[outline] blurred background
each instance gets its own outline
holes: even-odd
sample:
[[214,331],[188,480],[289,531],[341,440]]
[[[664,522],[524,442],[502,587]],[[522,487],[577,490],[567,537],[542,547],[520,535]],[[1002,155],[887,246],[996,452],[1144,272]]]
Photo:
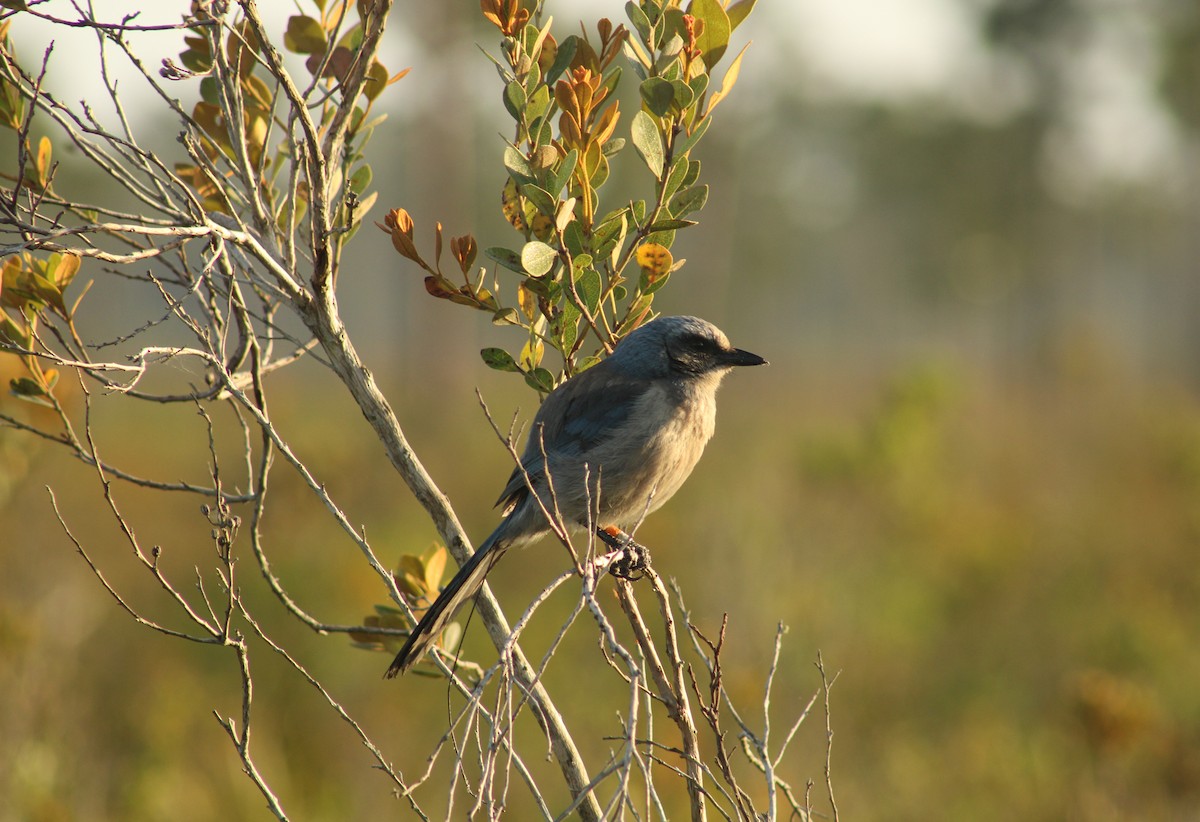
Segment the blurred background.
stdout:
[[[1200,5],[1179,0],[763,0],[734,38],[752,42],[736,89],[697,152],[712,193],[700,227],[679,233],[673,253],[690,261],[655,302],[660,311],[703,315],[772,365],[727,380],[716,438],[690,483],[640,531],[662,573],[677,577],[698,623],[714,630],[729,612],[728,685],[748,708],[758,704],[777,622],[787,626],[774,709],[786,725],[818,686],[816,651],[839,677],[832,693],[833,783],[845,819],[1200,819]],[[239,696],[233,660],[212,649],[169,640],[137,627],[99,587],[52,516],[48,485],[75,534],[132,605],[173,625],[179,621],[134,562],[106,510],[94,474],[46,444],[0,428],[0,820],[262,818],[262,805],[210,713],[236,714]],[[537,399],[516,380],[482,366],[480,347],[520,345],[520,333],[425,295],[419,275],[370,227],[351,244],[338,286],[350,330],[420,455],[476,539],[488,533],[508,461],[473,397],[478,387],[498,420],[531,416]],[[403,205],[429,245],[435,220],[488,246],[516,243],[499,210],[501,134],[509,131],[494,70],[478,50],[498,45],[473,4],[398,3],[383,56],[390,70],[414,69],[382,99],[390,116],[369,147],[382,212]],[[301,366],[276,378],[271,410],[283,432],[389,563],[436,538],[353,407],[318,368]],[[297,819],[404,815],[358,744],[269,654],[257,655],[260,764]],[[387,658],[308,634],[280,616],[245,559],[248,595],[307,665],[374,728],[404,772],[417,773],[445,721],[445,687],[429,680],[381,681]],[[377,581],[297,479],[277,470],[266,531],[276,570],[300,602],[327,622],[354,623],[385,597]],[[205,479],[204,424],[195,416],[100,401],[95,420],[110,458],[155,477]],[[198,502],[116,488],[143,544],[158,544],[181,585],[214,564]],[[111,339],[162,313],[155,298],[86,266],[80,277],[97,279],[84,338]],[[47,86],[66,99],[100,98],[84,48],[31,21],[17,21],[14,40],[31,61],[56,37]],[[599,762],[614,722],[572,691],[574,667],[596,664],[591,635],[574,638],[548,680]],[[513,613],[562,566],[557,548],[515,554],[497,569],[492,586]],[[175,160],[174,126],[132,75],[121,86],[151,145]],[[782,771],[796,789],[823,777],[825,729],[812,717]],[[623,20],[620,2],[547,0],[560,38],[603,16]],[[645,188],[642,165],[634,159],[601,191],[612,204]],[[130,38],[148,66],[181,51],[177,34]],[[103,198],[82,177],[72,190],[83,200]],[[476,624],[466,647],[491,660]],[[144,14],[175,21],[179,11],[157,7]],[[59,181],[84,168],[67,156]]]

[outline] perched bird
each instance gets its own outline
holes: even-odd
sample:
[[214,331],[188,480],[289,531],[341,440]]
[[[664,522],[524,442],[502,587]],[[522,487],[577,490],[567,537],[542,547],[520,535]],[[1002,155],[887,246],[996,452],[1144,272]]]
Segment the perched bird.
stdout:
[[390,678],[412,667],[435,642],[460,607],[478,592],[490,571],[509,547],[534,541],[552,530],[543,509],[559,512],[565,524],[626,531],[669,499],[689,476],[714,431],[716,392],[723,377],[732,367],[766,364],[760,356],[732,347],[723,332],[703,319],[686,316],[659,317],[628,334],[605,360],[563,383],[546,397],[533,422],[520,466],[515,468],[499,498],[506,517],[451,580],[415,627],[385,675]]

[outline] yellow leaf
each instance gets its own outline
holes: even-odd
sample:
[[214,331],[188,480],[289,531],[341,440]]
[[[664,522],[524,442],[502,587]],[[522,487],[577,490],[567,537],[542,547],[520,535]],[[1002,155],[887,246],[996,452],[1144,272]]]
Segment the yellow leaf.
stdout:
[[378,61],[372,61],[367,73],[367,81],[364,87],[364,93],[368,100],[374,101],[389,84],[389,76],[386,67]]
[[537,295],[522,283],[518,288],[518,303],[522,312],[529,321],[533,321],[538,310]]
[[428,591],[424,583],[425,579],[425,566],[419,557],[407,554],[399,557],[397,567],[393,574],[398,587],[407,596],[414,599],[427,595]]
[[423,557],[425,566],[424,571],[425,583],[429,592],[439,591],[447,562],[448,551],[444,546],[435,543]]
[[536,238],[542,241],[546,241],[553,235],[555,226],[554,220],[550,217],[543,214],[539,213],[534,216],[530,226]]
[[48,137],[43,136],[40,140],[36,160],[36,167],[40,185],[44,188],[48,182],[51,164],[52,152],[52,146]]
[[721,100],[731,92],[738,79],[742,59],[751,43],[747,43],[732,63],[722,79],[721,88],[711,96],[703,116],[707,117]]
[[520,353],[519,361],[523,368],[527,370],[531,370],[539,365],[542,359],[544,352],[544,344],[539,340],[530,340],[525,343]]
[[65,290],[68,285],[72,282],[79,269],[81,264],[81,260],[79,256],[75,254],[68,253],[63,255],[52,273],[53,281],[61,290]]
[[509,176],[502,190],[501,200],[502,212],[507,221],[518,231],[525,231],[527,224],[523,212],[521,197],[515,181]]
[[673,258],[669,250],[660,244],[652,243],[644,243],[637,248],[636,257],[639,266],[646,274],[648,280],[652,282],[656,279],[670,272],[673,264]]

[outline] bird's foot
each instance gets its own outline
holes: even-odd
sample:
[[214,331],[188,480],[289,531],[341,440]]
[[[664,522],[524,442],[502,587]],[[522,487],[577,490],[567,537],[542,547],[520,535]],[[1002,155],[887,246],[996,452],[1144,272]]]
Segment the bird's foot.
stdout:
[[643,578],[650,567],[650,553],[647,547],[638,543],[629,535],[615,527],[597,528],[597,535],[608,547],[621,553],[609,567],[610,573],[617,578],[633,581]]

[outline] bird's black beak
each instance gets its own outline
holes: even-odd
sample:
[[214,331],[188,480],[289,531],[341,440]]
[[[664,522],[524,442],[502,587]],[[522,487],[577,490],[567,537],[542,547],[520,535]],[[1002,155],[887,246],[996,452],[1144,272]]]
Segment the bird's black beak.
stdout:
[[752,366],[768,364],[768,361],[758,355],[752,353],[741,349],[732,349],[722,354],[722,363],[729,366]]

